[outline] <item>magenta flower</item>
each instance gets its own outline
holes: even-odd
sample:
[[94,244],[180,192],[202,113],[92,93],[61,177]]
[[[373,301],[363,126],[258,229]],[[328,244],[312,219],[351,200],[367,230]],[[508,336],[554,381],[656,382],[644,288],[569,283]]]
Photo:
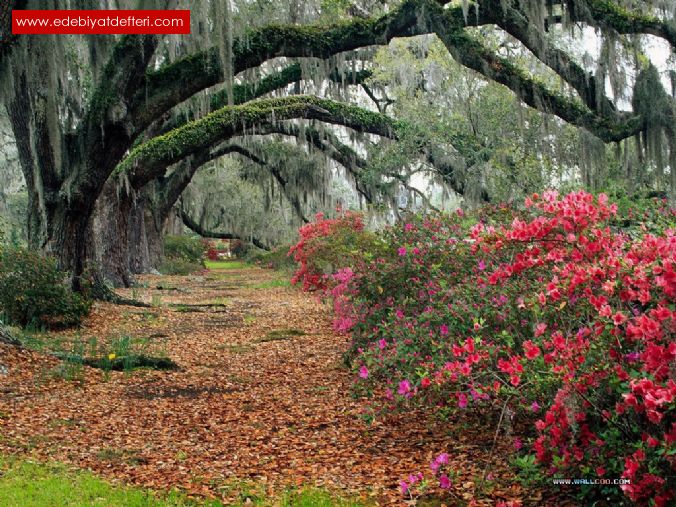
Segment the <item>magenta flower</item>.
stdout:
[[359,371],[359,377],[363,379],[367,379],[369,375],[369,372],[366,366],[361,366],[360,370]]
[[387,345],[387,341],[384,339],[380,339],[378,342],[378,346],[381,350],[385,349]]
[[404,247],[400,247],[398,250],[398,255],[401,256],[405,256],[407,253],[407,249]]
[[449,489],[451,486],[451,482],[449,478],[446,474],[442,474],[439,479],[439,484],[440,488],[445,489]]
[[466,394],[462,393],[459,396],[458,401],[458,405],[460,408],[464,408],[467,406],[468,402],[468,400]]
[[402,479],[399,483],[402,495],[406,495],[409,491],[409,487],[407,483],[403,480]]
[[478,269],[482,271],[485,270],[486,266],[484,261],[482,259],[478,264]]
[[408,394],[411,390],[411,385],[409,381],[407,380],[402,380],[399,385],[398,394],[403,395],[404,395]]
[[446,324],[442,324],[440,328],[440,331],[441,335],[445,336],[448,335],[449,331],[449,329],[447,325]]
[[442,464],[448,464],[449,462],[449,455],[446,453],[441,453],[436,459],[435,461],[441,465]]
[[522,441],[519,439],[521,438],[515,437],[513,444],[516,451],[520,450],[523,446]]
[[537,401],[533,401],[533,402],[531,405],[531,410],[534,412],[538,412],[540,409],[540,407]]

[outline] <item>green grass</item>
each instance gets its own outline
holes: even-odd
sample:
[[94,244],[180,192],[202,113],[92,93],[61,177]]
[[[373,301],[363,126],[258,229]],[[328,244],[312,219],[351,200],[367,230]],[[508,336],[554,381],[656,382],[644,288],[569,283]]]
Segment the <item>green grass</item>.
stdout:
[[251,285],[250,287],[254,289],[266,289],[284,287],[290,287],[290,279],[280,278],[282,279],[274,279],[267,281]]
[[256,340],[257,343],[285,340],[295,336],[302,336],[307,334],[302,330],[292,328],[290,329],[281,329],[272,331],[266,334],[267,335]]
[[[38,463],[28,460],[0,456],[0,505],[10,507],[80,507],[89,506],[122,507],[223,507],[222,502],[214,500],[193,500],[178,492],[157,492],[140,488],[123,486],[109,483],[87,471],[78,471],[58,463]],[[232,483],[220,489],[235,494],[241,499],[239,505],[255,505],[263,507],[360,507],[366,505],[353,500],[337,497],[326,491],[317,489],[289,490],[276,499],[267,498],[262,492],[262,487],[242,485]]]
[[240,269],[250,267],[247,263],[240,261],[216,261],[206,260],[205,263],[206,268],[210,270],[236,269]]
[[0,505],[6,506],[37,507],[67,507],[96,506],[115,507],[119,506],[130,507],[157,507],[170,506],[175,507],[202,506],[217,507],[223,504],[211,501],[195,502],[176,492],[160,494],[138,488],[124,487],[110,484],[88,472],[74,471],[61,464],[39,464],[34,462],[0,458]]
[[361,507],[368,504],[350,499],[337,498],[326,491],[315,489],[306,489],[298,492],[287,492],[280,500],[277,504],[281,507]]

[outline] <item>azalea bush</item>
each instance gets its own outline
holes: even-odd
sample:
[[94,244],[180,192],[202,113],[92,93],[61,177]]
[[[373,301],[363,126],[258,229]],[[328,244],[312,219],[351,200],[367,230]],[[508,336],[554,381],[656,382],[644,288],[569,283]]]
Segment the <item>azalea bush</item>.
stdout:
[[[623,484],[578,490],[581,496],[625,497],[639,504],[665,505],[672,500],[676,426],[673,421],[676,390],[674,375],[676,318],[676,243],[674,211],[663,206],[650,212],[656,219],[643,225],[619,215],[606,196],[577,192],[561,197],[554,191],[528,198],[520,212],[505,206],[487,208],[470,218],[460,213],[419,218],[383,231],[373,243],[381,245],[376,254],[354,257],[331,274],[322,274],[323,291],[339,301],[336,318],[354,338],[350,358],[359,379],[358,389],[383,401],[385,407],[419,404],[440,415],[453,411],[494,414],[503,426],[515,421],[532,427],[515,444],[525,461],[536,463],[545,475],[564,478],[622,479]],[[314,265],[310,249],[304,266]],[[439,484],[450,488],[447,474]]]
[[362,215],[348,211],[341,212],[337,218],[330,219],[325,217],[323,213],[318,213],[314,221],[303,226],[299,229],[300,241],[289,249],[289,254],[299,266],[293,277],[292,282],[302,284],[303,289],[307,291],[320,291],[328,289],[331,285],[332,275],[342,268],[356,263],[363,256],[372,257],[373,253],[377,248],[375,235],[365,231]]

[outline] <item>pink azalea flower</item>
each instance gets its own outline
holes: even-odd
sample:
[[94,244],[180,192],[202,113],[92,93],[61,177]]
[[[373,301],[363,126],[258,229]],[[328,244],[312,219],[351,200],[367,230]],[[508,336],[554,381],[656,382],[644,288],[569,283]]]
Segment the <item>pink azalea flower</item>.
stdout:
[[405,256],[407,253],[407,249],[404,247],[400,247],[398,250],[398,255],[401,256]]
[[451,482],[449,478],[446,474],[442,474],[439,479],[439,484],[440,488],[445,489],[449,489],[451,486]]
[[369,372],[366,366],[361,366],[360,370],[359,371],[359,377],[363,379],[367,379],[369,375]]
[[538,412],[540,409],[540,407],[537,401],[533,401],[533,402],[531,405],[531,410],[534,412]]
[[515,437],[513,444],[516,451],[520,450],[523,446],[522,441],[519,439],[521,438]]
[[408,394],[411,390],[411,385],[409,381],[407,380],[402,380],[399,385],[398,394],[403,395],[404,395]]
[[409,491],[409,487],[407,483],[403,480],[402,479],[399,483],[402,495],[406,495]]
[[612,317],[613,323],[617,326],[621,325],[622,324],[627,321],[627,317],[621,312],[617,311]]
[[468,402],[468,400],[466,394],[462,393],[461,393],[458,398],[458,405],[460,408],[464,408],[467,406]]
[[435,461],[441,465],[442,464],[448,464],[449,462],[449,455],[446,453],[441,453],[436,459]]
[[449,329],[447,325],[446,324],[442,324],[440,328],[440,332],[442,336],[444,336],[448,335],[449,331]]

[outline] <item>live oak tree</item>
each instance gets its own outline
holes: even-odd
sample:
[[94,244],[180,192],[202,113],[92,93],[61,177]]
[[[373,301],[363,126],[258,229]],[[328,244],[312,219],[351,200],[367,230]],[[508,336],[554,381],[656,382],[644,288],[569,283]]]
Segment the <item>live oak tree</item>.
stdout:
[[[119,283],[127,283],[131,265],[144,263],[133,249],[148,242],[147,204],[157,211],[157,227],[197,170],[236,137],[285,135],[282,131],[298,129],[297,139],[321,143],[334,160],[342,159],[349,171],[360,172],[361,159],[350,146],[329,140],[336,125],[364,135],[399,140],[417,138],[405,119],[388,116],[387,99],[364,87],[378,105],[371,110],[328,96],[293,95],[300,80],[331,81],[360,81],[356,71],[368,68],[372,47],[389,43],[393,39],[433,34],[459,64],[511,90],[521,102],[582,129],[601,143],[622,143],[634,138],[637,156],[654,166],[661,179],[668,177],[672,199],[676,189],[676,141],[673,94],[666,93],[654,67],[641,52],[639,37],[651,36],[666,41],[673,51],[676,39],[672,1],[643,2],[641,12],[629,0],[485,0],[457,2],[422,0],[345,6],[336,10],[342,21],[328,25],[319,4],[292,2],[291,8],[280,8],[275,24],[251,15],[257,4],[212,1],[193,6],[194,35],[189,37],[129,36],[35,36],[3,37],[0,47],[0,93],[12,125],[29,196],[27,231],[32,245],[56,257],[61,267],[72,271],[75,288],[88,270],[98,283],[103,258]],[[550,33],[559,25],[573,31],[587,25],[603,35],[605,49],[593,70],[558,45]],[[617,82],[617,46],[633,44],[637,74],[631,111],[621,109],[622,96],[607,93],[606,81]],[[444,148],[420,138],[416,154],[438,169],[456,191],[463,193],[464,183]],[[531,54],[534,68],[525,68],[476,35],[479,29],[496,30]],[[9,8],[96,8],[100,3],[85,0],[13,1],[0,8],[0,22],[6,35]],[[154,0],[105,3],[110,7],[175,7],[182,2]],[[330,134],[313,139],[304,129],[308,125]],[[309,71],[308,59],[325,62]],[[552,86],[552,75],[560,82]]]

